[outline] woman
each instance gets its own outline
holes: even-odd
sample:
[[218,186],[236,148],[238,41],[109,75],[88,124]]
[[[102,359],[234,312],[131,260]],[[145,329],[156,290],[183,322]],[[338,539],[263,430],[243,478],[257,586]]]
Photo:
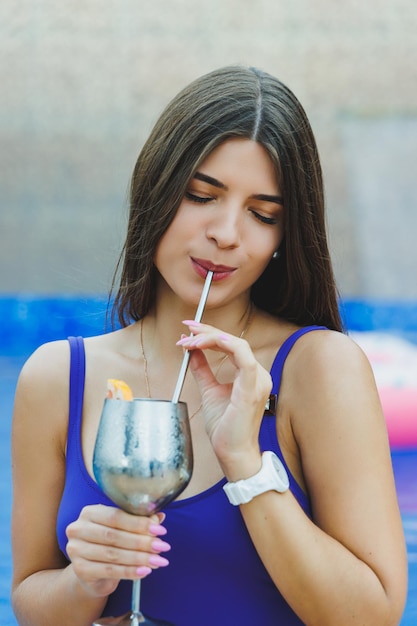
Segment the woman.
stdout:
[[[137,160],[132,179],[130,218],[113,310],[123,329],[73,344],[70,358],[67,342],[53,342],[38,349],[25,365],[18,384],[14,417],[13,606],[21,625],[88,625],[100,615],[118,615],[128,611],[132,579],[143,578],[141,605],[145,614],[183,626],[281,624],[394,626],[400,621],[406,594],[406,556],[383,415],[369,363],[355,343],[342,334],[336,292],[326,240],[321,171],[314,139],[305,113],[293,94],[274,77],[252,68],[228,67],[202,77],[183,90],[162,114]],[[149,519],[133,516],[114,507],[93,481],[92,453],[108,377],[126,380],[137,397],[172,398],[184,348],[193,351],[182,397],[189,409],[195,459],[193,478],[184,492],[160,514]],[[191,322],[209,269],[215,272],[202,324]],[[270,397],[279,401],[264,412]],[[87,358],[83,375],[83,344]]]

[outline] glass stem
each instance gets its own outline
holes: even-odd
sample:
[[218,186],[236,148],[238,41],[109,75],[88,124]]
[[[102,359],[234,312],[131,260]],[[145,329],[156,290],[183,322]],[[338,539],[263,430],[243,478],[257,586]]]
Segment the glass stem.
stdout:
[[140,610],[140,604],[141,582],[140,578],[133,581],[132,597],[131,618],[131,626],[139,626],[139,624],[143,622],[143,616]]

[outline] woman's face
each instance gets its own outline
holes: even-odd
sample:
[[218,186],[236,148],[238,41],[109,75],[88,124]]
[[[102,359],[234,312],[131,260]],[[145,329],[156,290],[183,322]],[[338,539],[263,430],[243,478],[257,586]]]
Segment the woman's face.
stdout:
[[174,219],[158,244],[154,261],[159,273],[171,290],[190,305],[198,302],[207,272],[211,269],[214,273],[208,304],[215,306],[242,295],[246,298],[251,286],[262,273],[282,240],[284,223],[282,198],[276,179],[273,165],[265,149],[259,144],[248,139],[232,138],[215,148],[201,165],[188,185],[187,190]]

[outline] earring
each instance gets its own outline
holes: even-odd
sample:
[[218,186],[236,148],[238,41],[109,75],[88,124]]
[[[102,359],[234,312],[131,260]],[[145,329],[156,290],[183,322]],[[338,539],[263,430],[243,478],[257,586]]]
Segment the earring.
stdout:
[[272,258],[273,260],[277,260],[280,256],[280,250],[278,249],[273,253]]

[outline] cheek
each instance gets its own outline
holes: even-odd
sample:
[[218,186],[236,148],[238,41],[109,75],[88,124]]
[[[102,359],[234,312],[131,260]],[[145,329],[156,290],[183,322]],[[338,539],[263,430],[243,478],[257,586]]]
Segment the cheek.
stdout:
[[161,240],[166,237],[167,239],[174,240],[177,238],[185,238],[195,231],[197,227],[196,225],[198,221],[196,212],[191,210],[182,204],[181,204],[178,209],[176,214],[170,225]]
[[252,257],[257,260],[258,263],[265,263],[265,267],[269,263],[275,251],[277,250],[281,243],[283,238],[283,234],[280,229],[271,228],[270,232],[265,233],[265,232],[260,233],[256,239],[253,239],[252,248]]
[[155,251],[154,262],[157,267],[160,261],[167,260],[173,255],[178,254],[178,250],[184,250],[188,241],[190,240],[193,227],[193,220],[186,218],[183,211],[179,209],[175,217],[161,238]]

